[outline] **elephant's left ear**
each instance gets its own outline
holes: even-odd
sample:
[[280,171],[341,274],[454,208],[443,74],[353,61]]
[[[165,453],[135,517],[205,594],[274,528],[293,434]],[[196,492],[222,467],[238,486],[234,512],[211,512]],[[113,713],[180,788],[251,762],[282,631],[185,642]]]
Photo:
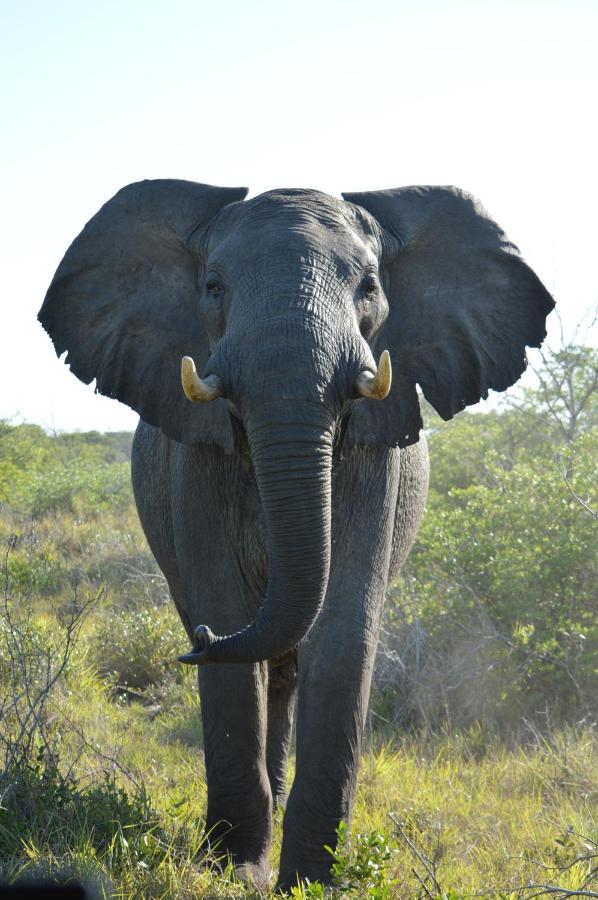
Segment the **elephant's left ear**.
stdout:
[[367,210],[378,222],[388,240],[383,256],[385,288],[389,304],[389,318],[377,340],[380,349],[389,348],[393,365],[393,384],[389,397],[383,401],[361,400],[352,418],[353,442],[405,446],[418,440],[421,419],[415,383],[444,420],[487,396],[489,388],[501,392],[517,381],[527,365],[525,346],[539,346],[546,335],[545,318],[555,305],[551,296],[500,228],[473,197],[455,187],[409,187],[376,192],[342,194],[344,199]]
[[37,318],[52,338],[58,356],[68,350],[66,361],[75,375],[87,385],[95,378],[97,391],[131,406],[149,424],[160,427],[166,435],[182,443],[202,442],[219,444],[229,451],[234,444],[226,400],[220,399],[208,404],[192,404],[185,398],[181,384],[181,356],[193,356],[201,373],[210,353],[208,336],[199,318],[198,299],[204,264],[203,235],[213,217],[225,206],[243,200],[247,188],[227,188],[179,180],[160,179],[133,183],[122,189],[97,212],[69,248],[54,277]]

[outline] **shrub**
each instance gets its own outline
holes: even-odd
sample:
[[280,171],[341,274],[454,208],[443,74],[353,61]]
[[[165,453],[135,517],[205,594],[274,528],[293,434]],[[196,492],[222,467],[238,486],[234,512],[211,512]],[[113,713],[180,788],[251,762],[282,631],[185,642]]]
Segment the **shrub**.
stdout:
[[174,609],[171,605],[146,609],[125,610],[112,608],[99,619],[96,634],[88,638],[90,658],[100,674],[113,676],[119,684],[141,689],[161,683],[168,669],[178,672],[177,657],[187,645],[188,641]]
[[374,900],[390,900],[394,895],[395,882],[388,878],[387,870],[393,855],[393,851],[389,837],[386,833],[374,830],[366,833],[360,833],[350,836],[346,823],[342,821],[337,830],[338,841],[335,849],[326,848],[333,858],[332,869],[335,884],[344,892],[355,891]]

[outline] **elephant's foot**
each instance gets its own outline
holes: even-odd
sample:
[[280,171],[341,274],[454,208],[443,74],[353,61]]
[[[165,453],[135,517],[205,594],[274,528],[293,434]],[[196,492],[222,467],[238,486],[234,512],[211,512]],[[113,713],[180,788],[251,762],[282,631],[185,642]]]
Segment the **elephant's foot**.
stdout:
[[[326,887],[333,887],[333,874],[331,870],[333,859],[326,846],[335,847],[337,840],[336,832],[331,829],[327,835],[324,830],[315,833],[304,828],[293,828],[289,819],[289,809],[287,809],[281,854],[279,875],[276,890],[288,893],[299,883],[318,882]],[[293,803],[292,796],[289,803]]]
[[272,871],[269,861],[263,858],[260,862],[248,862],[240,863],[235,865],[235,874],[238,879],[245,884],[254,886],[261,892],[267,892],[270,886]]
[[250,825],[237,823],[234,827],[221,820],[206,830],[206,842],[211,850],[210,856],[212,866],[216,862],[217,867],[223,874],[228,866],[232,866],[235,878],[244,883],[254,885],[260,892],[269,889],[272,871],[269,859],[269,852],[271,841],[271,822],[254,822]]
[[267,853],[257,859],[253,853],[250,858],[246,858],[244,854],[238,852],[234,853],[223,851],[221,847],[214,847],[212,853],[208,854],[201,865],[220,875],[224,875],[230,865],[232,867],[234,879],[245,884],[254,886],[261,892],[267,892],[270,888],[273,873]]
[[266,893],[270,889],[273,872],[267,856],[257,861],[240,861],[228,854],[224,855],[220,854],[216,850],[216,859],[207,857],[199,866],[207,868],[213,873],[222,876],[227,874],[228,865],[232,866],[232,878],[248,886],[253,886],[260,892]]
[[310,872],[304,871],[285,872],[281,871],[279,875],[275,890],[278,893],[286,896],[291,894],[292,889],[302,884],[318,882],[324,886],[326,896],[334,896],[335,892],[332,881],[329,863],[321,867],[310,868]]

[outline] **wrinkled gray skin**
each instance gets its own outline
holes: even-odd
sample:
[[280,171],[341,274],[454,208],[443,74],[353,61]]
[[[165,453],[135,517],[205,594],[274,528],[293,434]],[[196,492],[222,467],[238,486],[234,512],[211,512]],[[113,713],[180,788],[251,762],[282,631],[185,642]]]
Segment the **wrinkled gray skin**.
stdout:
[[[412,188],[348,195],[344,202],[314,191],[275,191],[244,202],[245,191],[159,180],[127,186],[94,217],[68,251],[49,290],[39,317],[78,377],[135,408],[142,416],[133,445],[133,487],[143,527],[191,641],[198,624],[206,624],[214,635],[197,645],[208,790],[207,830],[238,866],[259,880],[267,876],[273,802],[285,802],[285,765],[297,696],[297,767],[285,814],[279,886],[288,889],[299,877],[329,881],[329,853],[339,821],[350,815],[385,588],[407,556],[423,512],[428,482],[428,460],[415,388],[416,382],[445,419],[493,389],[501,390],[516,381],[525,366],[525,345],[540,345],[552,299],[500,230],[471,197],[453,188]],[[226,398],[197,406],[184,399],[178,375],[181,355],[194,356],[201,374],[221,377]],[[373,371],[383,348],[391,352],[394,375],[390,396],[384,401],[357,398],[356,381],[360,372]]]

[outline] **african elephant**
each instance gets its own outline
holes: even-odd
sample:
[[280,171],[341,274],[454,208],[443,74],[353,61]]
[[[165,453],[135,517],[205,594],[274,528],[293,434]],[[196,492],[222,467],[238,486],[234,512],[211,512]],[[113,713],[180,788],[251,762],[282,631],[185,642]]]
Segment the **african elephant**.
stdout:
[[296,775],[285,809],[279,883],[284,890],[301,878],[329,880],[329,853],[339,821],[350,815],[385,588],[408,555],[427,499],[428,463],[416,385],[444,419],[515,382],[526,366],[525,346],[540,346],[553,299],[504,234],[472,196],[452,187],[413,187],[343,195],[343,201],[313,190],[274,190],[245,201],[247,191],[175,180],[156,180],[127,185],[94,216],[64,255],[38,317],[77,377],[135,409],[141,417],[133,445],[133,483],[140,519],[194,648],[183,659],[198,665],[208,790],[207,830],[239,867],[259,879],[267,875],[273,802],[284,800],[286,760],[297,694]]

